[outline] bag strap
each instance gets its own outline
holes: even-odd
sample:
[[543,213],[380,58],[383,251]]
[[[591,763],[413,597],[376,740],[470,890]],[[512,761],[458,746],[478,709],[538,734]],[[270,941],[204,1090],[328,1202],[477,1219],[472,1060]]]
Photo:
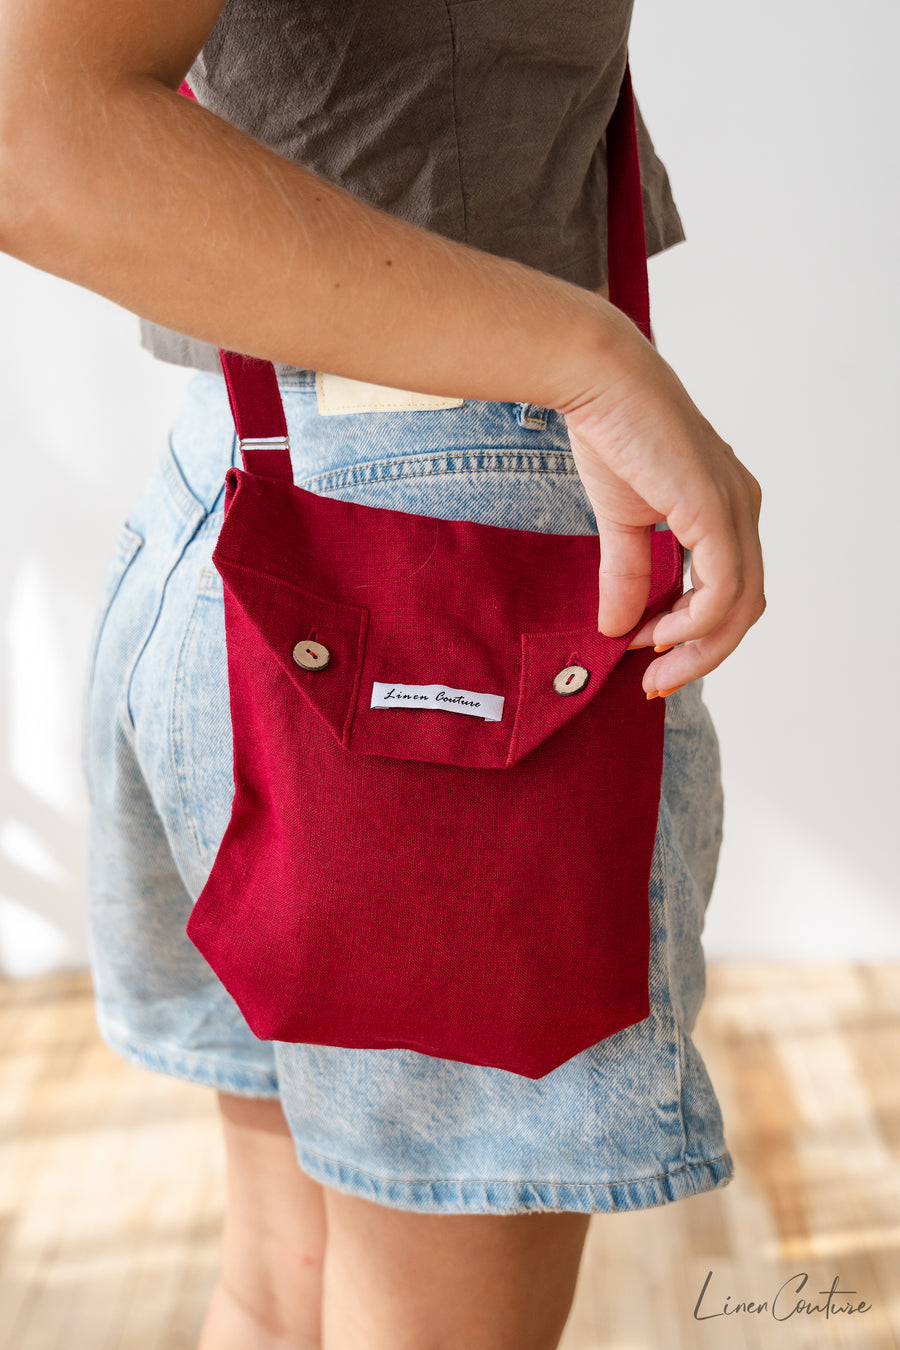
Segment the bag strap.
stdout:
[[[643,204],[634,101],[628,57],[615,108],[607,128],[606,141],[608,186],[607,217],[607,249],[610,302],[627,314],[648,340],[652,342]],[[245,469],[252,474],[293,482],[287,426],[274,365],[268,361],[219,348],[228,395]],[[195,96],[185,80],[178,92],[194,100]]]

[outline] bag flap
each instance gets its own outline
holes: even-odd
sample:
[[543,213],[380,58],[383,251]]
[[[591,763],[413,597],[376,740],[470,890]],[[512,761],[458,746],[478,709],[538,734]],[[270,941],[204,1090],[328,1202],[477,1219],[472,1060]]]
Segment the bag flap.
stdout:
[[[502,768],[515,764],[595,700],[626,651],[633,632],[611,639],[596,631],[599,548],[597,535],[561,535],[437,518],[343,501],[230,469],[225,519],[213,557],[225,585],[227,606],[237,605],[259,643],[232,650],[237,624],[229,624],[230,660],[253,661],[266,653],[348,751],[469,767]],[[683,549],[670,531],[652,532],[653,581],[645,616],[669,607],[682,590]],[[327,665],[309,670],[293,659],[296,645],[311,640],[327,649]],[[570,665],[583,668],[588,677],[575,693],[558,693],[553,680]],[[647,661],[647,651],[629,653],[639,683]]]

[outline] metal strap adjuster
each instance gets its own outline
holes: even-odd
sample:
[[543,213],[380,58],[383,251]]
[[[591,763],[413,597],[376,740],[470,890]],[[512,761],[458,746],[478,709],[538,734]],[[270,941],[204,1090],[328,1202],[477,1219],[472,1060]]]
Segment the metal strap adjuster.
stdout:
[[239,448],[242,454],[248,450],[290,450],[289,436],[277,436],[262,438],[238,438]]

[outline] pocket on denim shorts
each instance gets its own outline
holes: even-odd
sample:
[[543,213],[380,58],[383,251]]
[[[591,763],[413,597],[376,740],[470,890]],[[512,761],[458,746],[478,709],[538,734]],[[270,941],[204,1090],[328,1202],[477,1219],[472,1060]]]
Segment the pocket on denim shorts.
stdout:
[[91,705],[98,654],[105,626],[125,576],[144,544],[144,537],[126,523],[121,528],[112,556],[108,565],[89,643],[85,668],[82,707],[81,761],[83,774],[90,796],[89,750],[91,723]]
[[191,889],[200,888],[214,859],[229,819],[234,792],[231,726],[224,621],[222,577],[211,567],[202,567],[190,616],[180,643],[174,673],[170,736],[171,752],[181,816],[199,866],[196,877],[189,878]]

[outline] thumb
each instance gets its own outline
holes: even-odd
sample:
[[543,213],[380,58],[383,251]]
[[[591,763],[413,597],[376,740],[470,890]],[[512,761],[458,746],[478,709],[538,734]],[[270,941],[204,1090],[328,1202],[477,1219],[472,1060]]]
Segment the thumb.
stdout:
[[598,629],[605,637],[621,636],[630,631],[640,620],[648,603],[651,579],[651,526],[629,526],[598,518],[598,530],[600,546]]

